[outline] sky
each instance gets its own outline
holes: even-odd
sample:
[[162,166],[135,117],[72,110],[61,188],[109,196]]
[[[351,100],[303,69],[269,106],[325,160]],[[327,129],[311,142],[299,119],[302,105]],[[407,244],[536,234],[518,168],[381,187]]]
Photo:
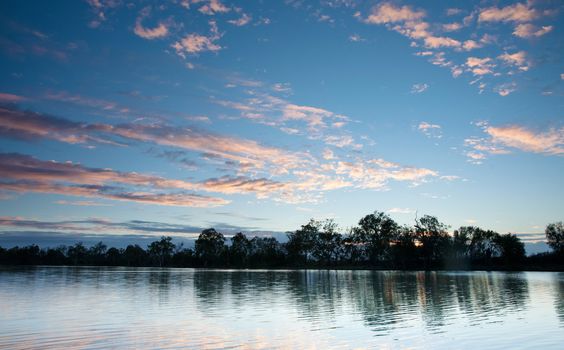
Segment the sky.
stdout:
[[1,1],[0,9],[0,241],[57,243],[93,237],[107,241],[169,235],[191,240],[204,228],[213,227],[228,234],[238,231],[280,237],[311,219],[333,218],[344,231],[375,210],[386,212],[401,224],[413,224],[416,217],[432,214],[453,228],[474,225],[504,233],[513,232],[529,243],[543,239],[546,224],[564,219],[564,4],[560,1],[354,1],[350,0],[270,1],[184,0],[163,2],[92,0],[84,1]]

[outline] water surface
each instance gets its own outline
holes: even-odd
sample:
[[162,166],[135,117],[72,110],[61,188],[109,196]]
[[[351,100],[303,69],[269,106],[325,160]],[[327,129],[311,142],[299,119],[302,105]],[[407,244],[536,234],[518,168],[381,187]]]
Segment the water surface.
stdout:
[[23,268],[0,267],[0,348],[12,349],[47,348],[183,348],[204,349],[227,348],[259,349],[266,348],[386,348],[471,349],[563,348],[564,340],[564,273],[444,272],[322,271],[250,271],[140,268],[39,267]]

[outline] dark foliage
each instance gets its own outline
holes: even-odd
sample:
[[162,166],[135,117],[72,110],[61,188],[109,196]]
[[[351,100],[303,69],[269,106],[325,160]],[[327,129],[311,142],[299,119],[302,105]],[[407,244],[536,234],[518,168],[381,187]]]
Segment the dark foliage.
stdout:
[[452,235],[448,234],[448,226],[442,223],[435,217],[426,215],[416,220],[414,227],[399,225],[385,213],[377,212],[361,218],[357,226],[341,233],[334,220],[317,221],[312,220],[295,231],[287,233],[288,241],[282,244],[272,237],[254,237],[250,239],[241,232],[234,235],[228,240],[219,232],[212,228],[204,230],[195,242],[195,250],[174,244],[171,237],[163,237],[153,242],[145,249],[137,245],[129,245],[125,249],[109,248],[101,242],[89,248],[79,242],[71,246],[41,249],[36,245],[6,249],[0,247],[0,264],[29,265],[94,265],[127,266],[192,267],[268,268],[296,267],[301,268],[363,268],[396,269],[561,269],[564,265],[562,242],[563,232],[561,223],[549,224],[546,230],[547,238],[555,252],[526,257],[524,245],[516,235],[498,233],[472,226],[461,227]]

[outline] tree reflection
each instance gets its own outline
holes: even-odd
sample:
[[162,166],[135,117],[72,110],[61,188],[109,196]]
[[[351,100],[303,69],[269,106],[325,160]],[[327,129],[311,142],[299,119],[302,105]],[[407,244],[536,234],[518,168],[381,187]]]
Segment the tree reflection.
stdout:
[[[220,311],[226,301],[242,310],[250,304],[263,310],[279,303],[287,306],[289,302],[301,318],[306,319],[314,329],[320,324],[335,325],[341,315],[359,316],[376,335],[387,335],[415,320],[422,323],[429,331],[438,332],[443,331],[451,319],[463,317],[473,324],[510,313],[522,311],[528,303],[529,291],[527,279],[519,273],[498,273],[478,272],[474,273],[353,271],[302,270],[298,271],[197,271],[193,274],[196,299],[201,309],[209,315]],[[564,301],[556,306],[564,319]],[[560,298],[564,293],[564,288],[560,288]]]

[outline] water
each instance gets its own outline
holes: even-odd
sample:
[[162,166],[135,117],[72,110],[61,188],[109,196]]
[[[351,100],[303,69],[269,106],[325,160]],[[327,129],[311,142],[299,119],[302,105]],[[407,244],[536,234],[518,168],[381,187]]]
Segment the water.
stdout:
[[0,349],[123,348],[191,348],[195,349],[240,348],[245,349],[282,348],[317,349],[344,348],[513,349],[523,348],[564,349],[564,273],[440,272],[302,271],[250,271],[138,268],[92,268],[52,267],[16,268],[0,267]]

